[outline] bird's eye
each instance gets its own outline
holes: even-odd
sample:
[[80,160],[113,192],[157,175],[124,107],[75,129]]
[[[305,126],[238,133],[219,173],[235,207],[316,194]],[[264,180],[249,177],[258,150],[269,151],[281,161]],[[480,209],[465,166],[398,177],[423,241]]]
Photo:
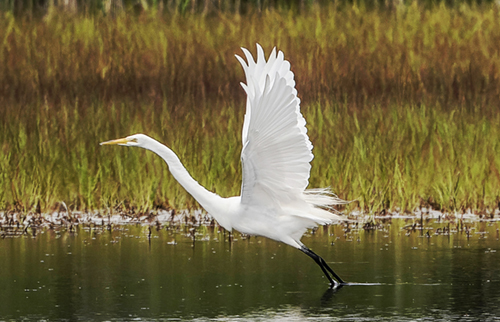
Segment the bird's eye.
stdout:
[[134,138],[129,141],[131,142],[138,143],[138,139],[136,138]]

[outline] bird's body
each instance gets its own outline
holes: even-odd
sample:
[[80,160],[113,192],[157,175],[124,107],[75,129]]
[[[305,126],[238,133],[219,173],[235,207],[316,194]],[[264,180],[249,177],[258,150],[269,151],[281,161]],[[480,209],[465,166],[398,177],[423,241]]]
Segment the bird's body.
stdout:
[[195,181],[186,170],[175,153],[163,144],[143,134],[137,134],[121,139],[104,142],[101,144],[116,144],[141,147],[152,151],[164,159],[174,177],[222,227],[229,231],[234,229],[244,234],[262,236],[285,243],[302,251],[314,259],[333,285],[339,285],[332,278],[329,273],[339,282],[344,283],[320,257],[307,248],[300,240],[306,229],[341,220],[340,216],[328,211],[332,205],[346,203],[325,189],[306,190],[310,173],[310,162],[313,158],[312,145],[307,135],[306,123],[300,111],[300,103],[295,86],[294,76],[281,51],[276,54],[275,48],[266,62],[261,46],[257,45],[257,60],[255,61],[248,50],[243,49],[248,62],[237,56],[245,71],[247,83],[242,85],[247,94],[247,106],[242,135],[243,146],[241,156],[243,175],[241,196],[227,198],[223,198],[207,190]]

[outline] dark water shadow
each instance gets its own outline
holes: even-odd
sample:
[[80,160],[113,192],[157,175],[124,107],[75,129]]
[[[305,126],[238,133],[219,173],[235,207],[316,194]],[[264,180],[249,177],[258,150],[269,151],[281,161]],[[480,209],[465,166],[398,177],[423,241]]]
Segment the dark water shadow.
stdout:
[[342,258],[346,259],[332,263],[347,280],[373,281],[378,283],[352,283],[329,290],[326,279],[311,259],[292,248],[263,238],[255,237],[245,239],[236,234],[229,242],[227,233],[199,229],[194,248],[192,235],[185,229],[164,228],[150,235],[148,227],[140,226],[117,227],[108,232],[104,227],[80,226],[72,234],[54,229],[40,230],[35,237],[24,235],[0,240],[0,320],[44,320],[70,320],[77,315],[80,320],[103,320],[128,321],[132,318],[146,320],[170,319],[273,320],[295,320],[320,319],[338,321],[423,320],[490,320],[500,315],[500,273],[499,269],[500,243],[497,233],[500,229],[500,224],[478,223],[470,237],[460,231],[448,236],[430,232],[430,237],[421,237],[420,230],[408,234],[405,221],[394,221],[383,231],[352,230],[346,238],[341,227],[331,227],[324,233],[304,237],[306,242],[326,258]]

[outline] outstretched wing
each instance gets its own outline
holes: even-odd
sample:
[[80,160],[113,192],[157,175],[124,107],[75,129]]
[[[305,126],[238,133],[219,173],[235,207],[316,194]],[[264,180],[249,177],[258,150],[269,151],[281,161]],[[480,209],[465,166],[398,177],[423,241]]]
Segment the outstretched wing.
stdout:
[[278,206],[299,199],[307,186],[310,173],[310,162],[313,158],[312,145],[307,135],[306,123],[300,111],[300,103],[295,86],[294,75],[290,68],[290,63],[284,59],[283,53],[274,49],[266,63],[262,47],[257,44],[257,61],[255,62],[250,52],[246,49],[242,48],[248,64],[240,57],[236,56],[243,67],[246,77],[247,83],[242,85],[247,94],[247,104],[242,136],[243,146],[241,157],[243,172],[243,178],[241,196],[242,203],[249,205]]

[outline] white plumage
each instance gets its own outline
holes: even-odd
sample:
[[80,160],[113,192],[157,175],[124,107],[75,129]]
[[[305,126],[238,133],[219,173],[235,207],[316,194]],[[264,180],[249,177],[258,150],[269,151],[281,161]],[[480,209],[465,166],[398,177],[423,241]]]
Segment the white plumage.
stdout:
[[345,285],[324,260],[302,244],[300,239],[306,230],[321,224],[330,224],[343,218],[331,212],[331,205],[346,203],[331,193],[329,189],[318,189],[306,190],[310,174],[313,147],[307,135],[306,122],[300,111],[300,103],[295,86],[294,75],[282,52],[274,49],[266,62],[262,47],[257,44],[257,58],[256,62],[248,49],[242,48],[246,59],[236,56],[243,68],[246,76],[246,84],[241,84],[247,94],[247,104],[242,135],[242,146],[241,156],[243,175],[240,197],[223,198],[210,192],[196,182],[189,174],[173,151],[146,135],[138,134],[121,139],[100,143],[141,147],[153,151],[165,160],[173,176],[221,226],[230,231],[234,229],[246,234],[263,236],[282,242],[299,249],[314,259],[329,279],[332,286]]

